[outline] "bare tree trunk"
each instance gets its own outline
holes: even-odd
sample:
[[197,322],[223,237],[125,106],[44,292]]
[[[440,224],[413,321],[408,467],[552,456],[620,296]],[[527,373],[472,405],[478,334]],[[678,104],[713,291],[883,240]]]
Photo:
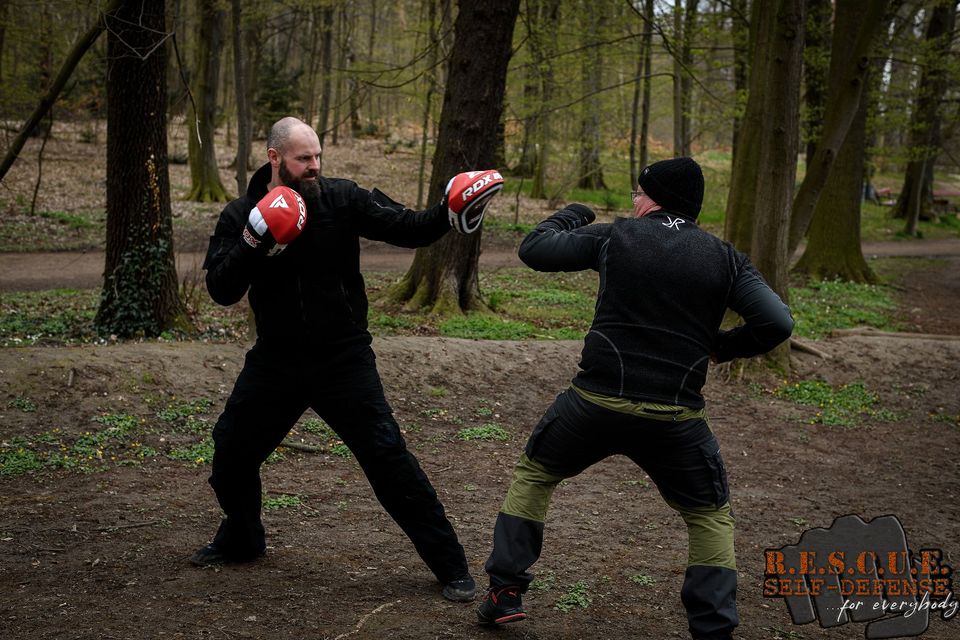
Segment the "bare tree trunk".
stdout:
[[425,79],[427,87],[424,103],[421,138],[420,161],[418,179],[417,209],[422,209],[424,205],[425,170],[427,151],[427,145],[430,128],[430,118],[434,94],[436,90],[436,75],[435,70],[439,46],[436,22],[437,14],[436,0],[425,0],[428,6],[428,23],[429,27],[428,42],[429,51],[427,64],[428,68],[425,74]]
[[651,100],[652,42],[653,29],[652,25],[654,17],[654,0],[646,0],[644,10],[646,18],[643,40],[644,81],[640,135],[640,157],[638,166],[640,170],[649,164],[649,127]]
[[[166,108],[167,104],[164,3],[139,3],[129,2],[116,13],[118,20],[110,22],[107,62],[107,218],[104,284],[95,324],[100,335],[135,336],[155,336],[172,327],[186,327],[183,305],[179,296],[173,249],[172,221],[167,166]],[[147,52],[156,44],[160,44],[144,61],[130,50]]]
[[204,202],[221,202],[230,200],[220,179],[215,144],[216,117],[220,67],[220,56],[224,43],[225,13],[216,0],[200,0],[200,23],[196,63],[196,79],[191,88],[197,108],[190,120],[188,149],[192,186],[186,200]]
[[804,51],[804,101],[806,109],[803,124],[806,166],[809,171],[818,139],[821,134],[828,86],[828,74],[830,62],[830,48],[833,14],[832,0],[808,0],[808,10]]
[[840,279],[858,282],[874,282],[876,278],[867,264],[862,252],[860,227],[866,151],[866,128],[869,98],[865,91],[861,96],[861,102],[843,143],[840,147],[822,194],[818,201],[808,235],[808,241],[803,255],[794,270],[818,279]]
[[[748,91],[748,77],[751,46],[751,39],[747,21],[747,0],[733,0],[730,5],[732,35],[734,50],[734,86],[737,106],[734,110],[731,141],[731,164],[735,163],[739,141],[742,119],[740,104],[745,101]],[[725,230],[726,236],[731,237],[729,231]]]
[[950,50],[954,30],[957,4],[955,0],[940,0],[931,11],[925,35],[923,53],[921,59],[923,65],[910,127],[910,159],[894,212],[894,217],[906,218],[905,234],[916,235],[919,219],[926,216],[932,203],[932,182],[934,163],[941,147],[940,134],[940,103],[947,89],[949,57],[943,54]]
[[682,156],[683,142],[683,129],[682,116],[683,110],[681,80],[683,73],[679,48],[682,42],[683,6],[681,0],[675,0],[673,4],[673,54],[672,58],[673,76],[673,156]]
[[813,159],[794,200],[789,227],[789,255],[793,255],[807,231],[818,198],[828,176],[838,149],[842,142],[858,109],[864,85],[864,78],[870,66],[870,56],[877,37],[884,25],[888,0],[870,0],[865,3],[858,0],[838,0],[830,66],[830,91],[827,101],[822,134],[819,139]]
[[250,156],[251,128],[248,99],[245,80],[245,55],[243,49],[243,36],[241,28],[241,0],[232,0],[232,27],[234,62],[234,76],[237,111],[237,141],[236,178],[238,190],[238,195],[242,196],[247,191],[247,161]]
[[541,0],[537,4],[536,23],[538,27],[531,36],[531,48],[536,67],[539,73],[540,94],[535,147],[536,160],[530,194],[532,198],[542,199],[547,197],[547,170],[551,159],[552,139],[552,116],[550,111],[555,91],[555,77],[554,62],[557,46],[557,33],[560,17],[560,0]]
[[[501,117],[514,26],[519,10],[519,0],[505,0],[495,3],[476,3],[469,0],[462,0],[455,24],[455,39],[448,66],[449,70],[431,179],[429,202],[437,202],[441,199],[446,182],[452,175],[465,170],[491,168],[496,153],[494,132]],[[421,308],[443,314],[478,308],[481,304],[477,278],[482,229],[469,236],[450,233],[429,247],[418,249],[412,265],[402,280],[391,292],[393,299],[406,302],[409,308]]]
[[636,188],[638,181],[637,154],[639,113],[640,109],[641,85],[643,78],[643,68],[644,56],[641,39],[641,45],[637,61],[637,66],[636,77],[634,82],[633,95],[631,103],[631,109],[629,143],[629,172],[631,189]]
[[324,7],[321,12],[322,81],[320,115],[317,129],[321,146],[324,144],[326,134],[328,130],[331,96],[332,54],[332,30],[334,9],[330,7]]
[[320,14],[321,10],[319,6],[314,6],[309,14],[312,24],[309,55],[307,59],[306,72],[307,76],[305,100],[303,110],[303,120],[308,123],[313,121],[316,109],[316,102],[319,46],[321,29],[320,24]]
[[727,238],[739,249],[749,253],[769,284],[782,296],[786,297],[788,256],[786,246],[791,197],[793,192],[798,144],[799,90],[804,21],[804,0],[773,0],[754,3],[750,24],[754,41],[751,49],[749,94],[734,163],[727,209]]
[[692,77],[693,67],[692,42],[697,23],[698,0],[687,0],[684,12],[682,43],[682,47],[679,54],[684,67],[680,77],[680,97],[681,151],[680,156],[691,156],[692,132],[692,112],[693,108],[692,95]]
[[585,44],[588,49],[583,59],[583,92],[586,97],[582,103],[580,147],[578,169],[578,187],[597,190],[606,188],[600,155],[601,145],[601,109],[599,93],[602,86],[603,57],[599,43],[602,38],[601,32],[606,22],[603,4],[587,3],[585,7],[587,30]]
[[112,0],[98,16],[96,20],[76,42],[62,65],[55,79],[8,148],[0,167],[0,181],[4,177],[17,158],[31,132],[36,128],[57,99],[77,65],[87,51],[94,43],[106,26],[106,21],[124,4],[125,0]]

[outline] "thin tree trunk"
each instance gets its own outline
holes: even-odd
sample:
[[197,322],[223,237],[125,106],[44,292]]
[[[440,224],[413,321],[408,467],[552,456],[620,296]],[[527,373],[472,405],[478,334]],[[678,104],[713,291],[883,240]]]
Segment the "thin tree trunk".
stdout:
[[683,126],[682,119],[683,105],[682,100],[681,77],[683,73],[679,50],[682,41],[683,13],[683,6],[681,0],[675,0],[673,4],[673,53],[672,57],[673,79],[673,156],[682,156],[683,142]]
[[643,38],[643,48],[644,52],[643,59],[644,65],[643,69],[644,81],[642,107],[641,113],[639,170],[649,165],[649,127],[651,100],[652,43],[654,11],[654,0],[646,0],[644,9],[645,21],[645,30]]
[[225,13],[216,0],[202,0],[200,4],[200,24],[196,62],[196,79],[192,88],[196,108],[190,121],[188,149],[192,186],[186,200],[202,202],[221,202],[230,200],[220,179],[215,143],[217,101],[220,67],[220,56],[224,42]]
[[320,14],[321,10],[318,5],[311,9],[310,15],[313,28],[310,30],[311,42],[306,70],[307,78],[307,86],[303,112],[304,122],[312,122],[315,117],[317,85],[319,45],[321,29],[320,24]]
[[245,79],[245,57],[243,49],[243,36],[241,28],[241,0],[232,0],[232,27],[234,62],[234,77],[237,111],[237,143],[236,176],[238,195],[243,195],[247,188],[247,162],[250,155],[250,120]]
[[537,22],[538,26],[531,38],[531,47],[535,63],[540,75],[539,79],[540,95],[535,147],[536,153],[536,161],[530,193],[532,198],[544,199],[547,195],[547,178],[552,146],[552,117],[550,111],[555,90],[555,77],[554,62],[557,46],[557,33],[560,17],[560,0],[541,0],[538,4]]
[[[734,49],[734,69],[733,73],[736,104],[733,117],[731,141],[731,166],[735,163],[742,120],[742,112],[739,105],[745,103],[748,91],[749,60],[751,59],[751,38],[746,19],[747,5],[747,0],[733,0],[730,5],[732,37]],[[725,231],[727,238],[731,233]]]
[[631,189],[635,188],[638,183],[637,150],[638,142],[638,123],[640,115],[641,84],[643,81],[643,73],[644,53],[641,39],[641,44],[637,62],[637,67],[633,90],[633,94],[631,104],[631,109],[629,143],[629,169]]
[[585,7],[588,27],[585,43],[588,49],[583,59],[583,92],[586,97],[582,104],[580,145],[577,187],[598,190],[606,188],[600,155],[601,145],[601,107],[599,94],[602,84],[603,57],[599,43],[606,20],[603,5],[588,3]]
[[435,70],[438,52],[438,38],[436,22],[437,12],[436,0],[425,0],[428,6],[428,22],[429,28],[428,43],[429,51],[425,79],[427,86],[423,112],[418,180],[417,209],[422,209],[424,205],[425,170],[427,151],[427,145],[430,128],[430,117],[432,109],[433,97],[436,90],[436,75]]
[[830,62],[830,48],[833,14],[832,0],[808,0],[808,10],[804,51],[804,101],[806,109],[804,115],[803,128],[806,168],[810,168],[823,124],[823,119],[828,88],[828,74]]
[[680,76],[680,126],[681,148],[680,156],[691,156],[692,130],[692,69],[693,65],[692,44],[693,37],[696,27],[699,0],[687,0],[684,12],[682,43],[680,55],[684,68]]
[[916,235],[919,219],[926,216],[932,203],[932,180],[934,163],[941,147],[940,134],[940,102],[947,89],[949,57],[943,53],[950,50],[954,31],[957,3],[953,0],[942,0],[933,7],[925,34],[922,58],[923,68],[917,90],[917,97],[910,127],[910,159],[894,212],[894,217],[906,218],[905,231],[906,235]]
[[321,102],[319,120],[317,129],[321,146],[324,144],[328,128],[331,98],[332,52],[332,29],[334,8],[327,7],[322,9],[321,22],[322,76]]

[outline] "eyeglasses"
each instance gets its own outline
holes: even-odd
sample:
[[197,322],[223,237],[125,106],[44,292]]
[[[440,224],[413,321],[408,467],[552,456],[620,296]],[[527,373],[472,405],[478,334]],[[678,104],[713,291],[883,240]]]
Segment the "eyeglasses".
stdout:
[[635,190],[631,191],[631,201],[635,203],[641,196],[645,195],[644,191],[640,189]]

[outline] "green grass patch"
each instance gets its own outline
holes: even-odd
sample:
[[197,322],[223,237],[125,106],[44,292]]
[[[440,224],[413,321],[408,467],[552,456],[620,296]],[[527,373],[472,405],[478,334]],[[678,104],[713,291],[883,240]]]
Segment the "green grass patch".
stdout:
[[157,412],[157,417],[166,422],[174,422],[191,418],[197,415],[207,413],[213,404],[211,400],[205,398],[202,398],[192,401],[181,400],[172,402],[162,409]]
[[648,575],[642,574],[637,574],[629,576],[629,581],[635,584],[642,586],[651,586],[656,583],[656,579]]
[[477,440],[484,441],[505,441],[509,440],[510,436],[509,432],[496,424],[488,423],[480,426],[467,427],[460,430],[457,434],[458,438],[465,441]]
[[174,460],[190,462],[198,466],[212,463],[214,451],[214,444],[212,438],[208,437],[203,439],[201,442],[185,446],[173,448],[167,453],[167,457]]
[[296,495],[286,494],[281,494],[276,496],[263,496],[262,505],[264,510],[278,510],[298,507],[302,506],[302,501],[300,497]]
[[16,476],[40,470],[44,467],[44,461],[33,450],[20,446],[4,446],[0,448],[0,476]]
[[348,446],[342,443],[332,445],[330,449],[330,453],[335,456],[346,459],[352,458],[352,454],[353,455]]
[[95,340],[93,321],[99,301],[99,290],[54,289],[36,292],[5,292],[0,301],[0,346],[27,346],[41,344],[69,344]]
[[31,413],[37,411],[37,406],[30,398],[23,396],[17,396],[17,397],[9,401],[7,406],[26,413]]
[[520,340],[532,337],[535,331],[534,326],[526,322],[506,319],[486,314],[471,314],[464,316],[459,316],[451,318],[442,322],[439,327],[441,335],[449,337],[474,339],[497,340]]
[[586,582],[581,580],[572,585],[569,590],[560,596],[555,603],[554,607],[562,612],[567,613],[577,608],[587,608],[593,602],[593,597]]
[[897,327],[894,318],[896,306],[889,288],[881,285],[861,284],[836,280],[832,281],[810,281],[804,286],[790,289],[790,307],[796,321],[795,332],[799,336],[817,338],[825,335],[834,329],[867,326],[891,331]]
[[41,211],[37,214],[43,218],[48,219],[67,226],[72,229],[78,230],[83,229],[93,228],[97,226],[94,222],[84,216],[61,211]]
[[838,425],[849,427],[856,427],[863,417],[874,417],[884,420],[896,419],[895,414],[878,406],[879,399],[877,395],[867,390],[863,383],[859,382],[835,388],[825,382],[814,380],[806,380],[784,385],[775,390],[774,394],[798,404],[817,407],[817,411],[810,424]]

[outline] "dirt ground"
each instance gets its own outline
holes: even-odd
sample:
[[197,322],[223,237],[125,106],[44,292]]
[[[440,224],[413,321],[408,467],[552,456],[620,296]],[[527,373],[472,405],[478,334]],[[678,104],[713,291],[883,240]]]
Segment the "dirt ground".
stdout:
[[[0,421],[3,441],[59,429],[65,440],[99,428],[92,420],[107,413],[142,417],[137,438],[160,453],[135,467],[105,462],[101,471],[85,474],[63,471],[0,478],[0,627],[4,638],[376,638],[684,638],[685,622],[678,595],[685,564],[685,537],[680,519],[665,506],[643,473],[622,457],[608,460],[560,487],[551,506],[543,558],[535,568],[544,587],[527,595],[530,621],[494,632],[476,627],[472,606],[446,602],[407,540],[380,508],[354,460],[286,448],[284,460],[264,467],[266,497],[299,495],[300,505],[265,512],[269,549],[266,558],[251,565],[202,570],[188,565],[187,555],[211,537],[220,514],[206,479],[210,466],[171,460],[161,455],[189,438],[158,419],[158,408],[177,400],[209,399],[213,404],[201,419],[212,423],[242,363],[245,345],[191,343],[0,350]],[[960,469],[960,340],[848,337],[817,341],[830,360],[794,353],[795,376],[820,378],[835,385],[863,380],[893,415],[866,416],[852,428],[810,424],[814,411],[750,386],[713,377],[706,390],[710,415],[728,464],[738,529],[740,638],[863,638],[862,624],[832,629],[792,625],[782,600],[762,598],[763,549],[796,542],[801,532],[852,512],[866,519],[891,513],[900,517],[912,548],[940,547],[953,567],[960,561],[960,504],[957,480]],[[490,546],[492,526],[515,462],[531,426],[576,370],[579,342],[491,342],[409,337],[375,341],[385,387],[410,445],[438,490],[478,577]],[[486,424],[500,425],[511,434],[506,442],[462,441],[458,430]],[[554,603],[580,580],[593,602],[564,614]],[[958,278],[955,262],[914,278],[916,287],[931,286]],[[957,638],[959,622],[934,619],[924,638]],[[960,326],[921,321],[925,330],[960,334]],[[15,398],[32,398],[36,411],[19,411]],[[925,311],[920,295],[911,310],[919,319]],[[293,436],[310,442],[311,434],[299,427]],[[955,318],[960,297],[949,302]],[[647,575],[646,586],[629,580]]]
[[[337,455],[301,422],[291,437],[323,451],[283,450],[284,458],[263,468],[267,500],[298,496],[299,503],[265,511],[269,554],[251,565],[197,570],[186,559],[214,533],[221,514],[208,484],[209,462],[171,459],[166,455],[203,437],[161,419],[161,410],[178,402],[211,401],[195,418],[205,431],[212,425],[242,364],[245,345],[190,342],[0,350],[0,441],[54,447],[103,428],[95,419],[126,414],[138,418],[127,444],[155,451],[137,464],[109,458],[90,460],[88,473],[61,470],[0,477],[0,638],[379,638],[654,639],[687,637],[679,594],[687,554],[683,523],[663,502],[646,476],[623,457],[608,460],[558,488],[548,517],[544,556],[534,568],[540,580],[525,600],[531,620],[496,631],[477,627],[472,605],[448,603],[404,536],[379,506],[355,461]],[[899,516],[912,549],[942,548],[948,565],[960,566],[960,340],[857,336],[812,342],[828,359],[794,351],[792,379],[815,378],[837,385],[863,381],[885,411],[863,416],[852,426],[813,424],[816,408],[797,405],[769,392],[783,380],[736,381],[713,375],[705,390],[711,419],[727,463],[736,518],[741,626],[737,635],[742,639],[862,638],[863,624],[830,629],[793,625],[782,600],[762,598],[763,549],[795,543],[803,531],[852,513],[868,519],[887,514]],[[474,575],[481,579],[498,508],[527,435],[552,398],[568,384],[577,364],[580,342],[496,342],[405,336],[374,341],[384,385],[411,448],[432,480],[462,540]],[[910,331],[960,337],[960,260],[953,244],[942,259],[915,270],[898,283],[900,318]],[[3,289],[98,285],[98,256],[86,267],[54,265],[49,253],[2,257]],[[408,201],[414,154],[383,155],[371,147],[372,166],[328,149],[331,173],[352,176]],[[219,207],[180,203],[185,167],[172,167],[175,209],[184,252],[201,250]],[[66,211],[97,206],[93,195],[80,197],[54,173],[40,207]],[[17,165],[0,190],[0,207],[9,223],[16,222],[15,196],[33,191],[28,167]],[[78,140],[52,146],[48,162],[69,175],[71,162],[103,169]],[[507,441],[465,441],[457,436],[463,428],[492,425],[508,431]],[[960,638],[960,621],[934,618],[924,638]],[[581,581],[590,605],[562,612],[555,603]],[[370,251],[363,259],[390,269],[407,256]],[[514,203],[503,197],[493,212],[508,219]],[[99,249],[75,237],[61,248]],[[93,282],[68,280],[82,271]],[[67,253],[65,260],[90,260]]]

